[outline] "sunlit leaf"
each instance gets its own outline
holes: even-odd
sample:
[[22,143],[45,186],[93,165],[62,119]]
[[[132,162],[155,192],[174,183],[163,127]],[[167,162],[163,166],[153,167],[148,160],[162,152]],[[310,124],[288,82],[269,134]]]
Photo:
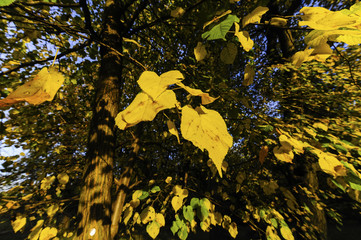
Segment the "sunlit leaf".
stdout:
[[49,177],[45,177],[41,182],[41,189],[45,190],[50,188],[51,185],[54,181],[55,180],[55,176],[47,176]]
[[237,224],[234,222],[232,222],[229,227],[228,231],[232,237],[232,238],[236,238],[237,234],[238,236]]
[[183,214],[184,218],[190,222],[192,222],[194,218],[195,214],[194,215],[193,207],[190,205],[186,206],[184,206],[183,209]]
[[25,225],[27,221],[27,220],[26,216],[17,216],[15,220],[10,222],[15,233],[22,229]]
[[255,23],[260,21],[263,14],[264,14],[270,9],[267,7],[258,6],[257,8],[252,11],[252,12],[245,16],[242,20],[242,27],[244,27],[251,23]]
[[221,177],[222,173],[221,169],[223,160],[228,151],[228,149],[232,146],[233,142],[232,136],[228,132],[227,127],[223,119],[219,113],[213,110],[206,109],[205,107],[201,106],[194,109],[189,105],[182,107],[181,130],[182,136],[186,139],[190,141],[196,146],[202,150],[206,149],[208,151],[210,159],[212,160],[216,167]]
[[143,91],[149,95],[153,100],[156,100],[161,94],[165,92],[169,85],[171,85],[181,81],[184,79],[182,73],[176,70],[171,70],[173,71],[166,72],[159,76],[154,72],[148,71],[143,72],[137,82]]
[[29,240],[38,240],[39,237],[41,232],[44,221],[45,220],[38,220],[36,224],[30,231],[31,232],[28,237]]
[[0,6],[7,6],[13,3],[14,2],[16,1],[14,0],[1,0],[0,2]]
[[69,182],[69,176],[65,173],[61,173],[59,174],[58,174],[57,178],[59,182],[59,183],[64,185],[67,184],[68,180]]
[[211,97],[208,93],[204,93],[204,92],[198,89],[195,89],[187,86],[180,82],[176,84],[184,89],[193,96],[200,96],[203,105],[209,104],[215,101],[218,98]]
[[19,102],[26,101],[31,104],[37,105],[42,103],[46,101],[52,101],[56,93],[63,83],[64,79],[63,75],[53,68],[48,69],[45,67],[30,81],[18,87],[15,91],[11,93],[4,99],[0,99],[0,107],[7,107]]
[[146,231],[152,239],[155,239],[158,235],[160,231],[160,226],[158,222],[154,221],[153,221],[149,223],[146,228]]
[[59,206],[58,204],[54,204],[52,205],[49,207],[48,207],[46,211],[49,217],[51,217],[55,215],[58,211],[59,210]]
[[172,108],[176,106],[177,102],[175,94],[172,90],[166,90],[156,99],[154,100],[147,94],[143,92],[139,93],[132,102],[126,109],[119,113],[115,119],[117,126],[122,130],[129,127],[133,126],[142,121],[152,121],[155,117],[158,112],[167,109]]
[[49,240],[55,237],[56,237],[58,230],[56,228],[52,227],[47,227],[43,229],[40,234],[39,240]]
[[248,31],[239,31],[240,26],[239,25],[238,23],[235,23],[235,35],[238,39],[238,40],[241,44],[244,50],[248,52],[249,51],[253,48],[254,44],[253,40],[251,39],[249,34]]
[[311,151],[313,152],[318,156],[319,160],[318,162],[320,167],[324,172],[329,174],[335,177],[340,176],[346,176],[346,169],[342,163],[335,157],[330,153],[326,153],[321,151],[322,150],[315,149]]
[[160,227],[166,226],[165,225],[165,220],[164,215],[160,213],[156,213],[155,222],[156,220],[158,224],[159,222]]

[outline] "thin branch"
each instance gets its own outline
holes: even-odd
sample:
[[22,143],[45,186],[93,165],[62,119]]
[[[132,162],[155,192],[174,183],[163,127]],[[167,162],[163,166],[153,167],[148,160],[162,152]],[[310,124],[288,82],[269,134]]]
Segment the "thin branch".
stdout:
[[[33,66],[37,64],[40,64],[45,62],[50,61],[54,59],[54,56],[51,56],[45,59],[32,61],[30,62],[26,62],[19,65],[14,68],[8,70],[3,72],[0,72],[0,77],[11,73],[25,67]],[[61,58],[61,57],[71,53],[74,52],[78,51],[90,45],[91,42],[90,41],[86,41],[86,42],[75,47],[67,50],[59,54],[58,53],[57,59]]]
[[88,31],[89,29],[90,36],[95,39],[98,39],[98,35],[97,34],[94,30],[91,24],[92,20],[91,21],[90,13],[87,2],[86,0],[79,0],[79,4],[81,5],[81,8],[84,14],[85,22],[85,27]]
[[31,6],[52,6],[57,7],[68,8],[81,7],[81,4],[76,3],[72,4],[68,4],[56,3],[40,1],[30,1],[26,2],[21,2],[22,5]]

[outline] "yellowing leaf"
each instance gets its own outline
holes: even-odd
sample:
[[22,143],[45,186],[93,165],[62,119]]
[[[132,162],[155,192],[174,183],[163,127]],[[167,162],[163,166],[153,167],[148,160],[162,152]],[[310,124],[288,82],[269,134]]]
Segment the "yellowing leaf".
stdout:
[[145,224],[149,222],[154,220],[155,218],[155,209],[151,206],[146,207],[142,212],[141,211],[140,218],[142,223]]
[[53,228],[47,227],[43,229],[40,234],[39,240],[49,240],[55,237],[56,237],[58,231],[56,230],[58,229],[51,227]]
[[208,109],[202,106],[198,107],[195,109],[188,105],[182,108],[181,128],[181,132],[184,138],[192,142],[196,146],[202,150],[206,149],[208,151],[210,159],[212,160],[216,167],[221,177],[223,172],[221,171],[222,165],[223,160],[228,151],[228,149],[232,146],[233,142],[232,136],[228,133],[226,124],[220,114],[216,111]]
[[181,87],[191,94],[193,96],[200,96],[202,101],[203,106],[204,105],[209,104],[215,101],[218,98],[214,98],[212,97],[207,93],[205,93],[198,89],[194,89],[187,86],[180,82],[176,84]]
[[239,24],[235,22],[235,35],[238,39],[242,46],[244,50],[248,52],[249,51],[253,48],[254,43],[252,39],[251,39],[249,34],[248,31],[239,31],[240,26],[239,25]]
[[155,239],[158,235],[160,231],[160,226],[157,221],[153,221],[151,222],[147,225],[146,230],[149,235],[152,239]]
[[194,54],[197,61],[202,61],[207,55],[207,51],[205,47],[206,46],[201,43],[203,42],[198,42],[196,47],[194,49]]
[[157,113],[163,110],[175,107],[177,103],[176,97],[175,93],[171,90],[165,90],[159,97],[154,100],[147,94],[143,92],[141,92],[137,95],[133,101],[126,109],[119,113],[115,119],[117,126],[122,130],[129,127],[133,126],[142,121],[152,121],[155,117]]
[[220,56],[221,61],[222,61],[226,64],[233,64],[234,61],[236,57],[238,51],[237,47],[234,43],[230,42],[228,42],[226,47],[222,49]]
[[26,101],[31,104],[37,105],[42,103],[46,101],[51,101],[54,97],[56,93],[63,83],[64,79],[63,75],[53,68],[49,68],[49,70],[45,67],[30,81],[18,87],[15,91],[11,93],[4,99],[0,99],[0,107],[7,107],[19,102]]
[[234,222],[232,222],[229,227],[228,231],[232,237],[232,238],[236,238],[237,234],[238,236],[237,224]]
[[309,58],[310,59],[314,59],[318,61],[325,62],[327,58],[331,55],[333,51],[327,43],[322,43],[314,48],[314,50]]
[[176,70],[171,70],[173,71],[166,72],[159,76],[154,72],[150,71],[146,71],[142,73],[138,81],[137,82],[143,91],[149,95],[153,100],[155,100],[164,92],[165,92],[169,85],[171,85],[181,81],[181,80],[185,78],[183,77],[182,73]]
[[169,120],[168,119],[167,124],[168,128],[170,133],[175,136],[177,137],[178,143],[180,143],[180,140],[178,132],[174,123],[175,122],[173,122]]
[[160,227],[166,226],[165,225],[165,219],[163,214],[159,213],[157,213],[155,218],[155,222],[156,220],[158,224],[159,222]]
[[28,239],[33,240],[38,240],[38,239],[40,235],[41,229],[42,231],[42,226],[44,222],[44,220],[38,220],[36,225],[30,230],[31,233],[29,234]]
[[33,195],[33,192],[32,194],[28,194],[28,195],[22,197],[22,201],[23,200],[27,201],[31,199]]
[[244,75],[244,79],[242,85],[244,86],[248,86],[252,84],[254,79],[255,73],[255,71],[253,69],[251,65],[247,64],[245,70]]
[[188,190],[186,189],[182,189],[180,185],[175,185],[172,190],[172,191],[175,195],[180,197],[183,198],[187,197],[188,195]]
[[49,217],[50,217],[54,216],[59,209],[59,205],[57,204],[53,204],[55,205],[51,205],[46,211]]
[[269,9],[268,7],[264,7],[260,6],[255,9],[249,14],[245,16],[242,20],[242,26],[244,27],[249,24],[251,23],[255,23],[260,21],[263,14],[265,14]]
[[22,229],[25,225],[27,220],[25,216],[17,216],[15,221],[11,221],[11,224],[15,233]]
[[272,240],[281,240],[281,239],[277,234],[277,233],[276,229],[272,226],[267,226],[266,231],[266,233],[267,239]]
[[54,181],[55,180],[55,176],[47,176],[49,177],[45,177],[41,182],[41,189],[44,190],[49,189],[51,185]]
[[62,173],[58,174],[57,178],[60,184],[65,185],[69,180],[69,176],[65,173]]
[[328,126],[320,122],[317,122],[313,124],[313,127],[316,128],[322,129],[322,130],[327,132],[328,128]]
[[168,176],[165,181],[168,185],[172,180],[172,177]]
[[185,12],[185,10],[183,8],[179,7],[177,7],[177,8],[171,11],[171,16],[175,18],[178,18],[182,16]]

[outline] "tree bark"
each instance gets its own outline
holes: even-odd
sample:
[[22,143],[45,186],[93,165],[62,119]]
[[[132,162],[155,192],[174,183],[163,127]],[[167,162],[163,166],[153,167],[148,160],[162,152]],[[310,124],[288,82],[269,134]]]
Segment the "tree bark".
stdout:
[[88,162],[84,171],[83,180],[84,184],[81,191],[78,212],[78,224],[77,239],[84,239],[104,240],[111,239],[110,235],[111,215],[111,189],[113,178],[113,159],[115,154],[116,136],[115,116],[117,115],[119,109],[120,89],[122,66],[122,59],[117,52],[121,52],[122,47],[121,26],[121,21],[117,21],[119,18],[120,12],[114,0],[107,0],[105,5],[103,26],[104,31],[99,40],[103,43],[100,49],[101,53],[99,77],[96,84],[96,92],[93,113],[93,117],[90,125],[87,156]]

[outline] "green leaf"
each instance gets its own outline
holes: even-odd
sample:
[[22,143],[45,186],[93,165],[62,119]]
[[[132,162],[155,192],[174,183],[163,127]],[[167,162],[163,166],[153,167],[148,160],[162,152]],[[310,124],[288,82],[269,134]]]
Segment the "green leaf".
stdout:
[[197,209],[197,217],[202,221],[203,221],[208,217],[209,213],[209,211],[207,207],[203,205],[200,205]]
[[174,236],[178,231],[179,229],[177,222],[175,221],[174,220],[170,229],[172,232]]
[[155,193],[160,191],[161,190],[159,186],[154,186],[150,191],[151,193]]
[[278,223],[276,219],[275,218],[271,218],[270,220],[272,225],[276,228],[278,228]]
[[187,239],[188,235],[188,231],[186,226],[184,224],[184,228],[183,226],[178,233],[178,237],[182,240],[183,240]]
[[237,23],[241,20],[235,15],[228,15],[226,19],[221,22],[213,27],[212,29],[202,34],[202,38],[204,39],[211,40],[221,39],[226,40],[225,37],[228,32],[232,26],[234,22],[238,22]]
[[197,198],[192,198],[190,202],[190,207],[191,205],[193,209],[196,209],[199,205],[199,199]]
[[346,148],[341,145],[336,144],[332,144],[336,149],[337,151],[343,153],[343,154],[347,154],[347,152],[348,152]]
[[149,195],[149,192],[145,191],[143,191],[142,194],[138,199],[142,200],[146,199]]
[[184,206],[183,209],[183,214],[184,218],[190,222],[192,222],[193,218],[194,220],[194,214],[195,216],[193,209],[193,207],[189,205],[190,206]]
[[160,231],[160,225],[155,221],[150,222],[147,226],[146,229],[146,230],[149,235],[152,239],[155,239],[158,235]]
[[361,191],[361,179],[356,176],[356,175],[352,173],[351,174],[349,170],[348,173],[346,177],[345,176],[345,180],[349,183],[350,187],[356,190],[357,190]]
[[13,3],[14,2],[16,1],[14,0],[0,0],[0,7],[3,6],[7,6]]

